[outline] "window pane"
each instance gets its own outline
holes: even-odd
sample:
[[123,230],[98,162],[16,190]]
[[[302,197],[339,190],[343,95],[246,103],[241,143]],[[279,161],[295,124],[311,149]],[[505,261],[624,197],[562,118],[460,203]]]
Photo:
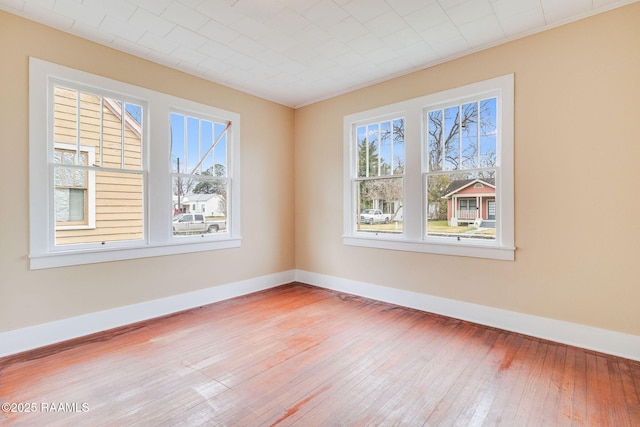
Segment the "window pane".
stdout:
[[479,145],[478,136],[478,102],[464,104],[461,108],[461,131],[462,153],[462,169],[470,169],[478,167],[478,149]]
[[56,186],[61,187],[68,187],[87,188],[87,171],[70,168],[55,168],[54,179]]
[[125,106],[125,133],[124,148],[125,152],[124,159],[124,168],[132,170],[142,170],[142,121],[142,107],[134,104],[126,103]]
[[380,128],[379,124],[369,124],[367,132],[367,141],[366,150],[368,170],[367,176],[372,177],[379,176],[380,150]]
[[358,205],[358,209],[356,221],[358,231],[378,233],[401,233],[403,229],[402,196],[403,198],[403,178],[387,178],[385,179],[376,179],[357,182]]
[[393,164],[392,155],[392,126],[390,121],[380,123],[380,175],[383,176],[392,174],[392,162]]
[[360,126],[356,128],[357,148],[357,177],[367,177],[368,163],[367,148],[368,146],[366,132],[366,126]]
[[484,172],[466,173],[436,174],[427,176],[427,235],[460,239],[496,239],[496,222],[500,219],[496,217],[495,204],[496,199],[495,182],[495,170],[482,171]]
[[57,86],[54,89],[54,108],[53,119],[55,124],[54,131],[54,138],[55,142],[62,143],[77,144],[77,125],[78,121],[77,111],[78,93],[77,91]]
[[[115,172],[96,171],[92,172],[95,176],[95,209],[95,226],[90,226],[80,229],[56,229],[56,245],[63,245],[83,243],[94,243],[133,240],[139,240],[143,238],[143,175]],[[85,205],[90,204],[82,200]]]
[[172,172],[182,173],[186,171],[185,166],[185,118],[183,115],[171,113],[170,118],[171,164],[170,168]]
[[444,170],[456,170],[460,168],[460,108],[456,106],[444,109],[444,128],[443,135],[444,139],[445,155]]
[[86,190],[82,189],[68,189],[69,195],[69,204],[68,221],[85,221],[85,217],[86,203],[85,205]]
[[442,167],[444,154],[443,135],[443,110],[430,111],[427,115],[428,141],[428,171],[441,171]]
[[[101,111],[102,105],[102,101],[100,97],[92,94],[80,93],[80,109],[79,113],[80,129],[80,138],[79,142],[82,147],[93,147],[98,160],[95,163],[99,162],[100,156],[101,122],[103,113]],[[88,165],[88,163],[82,163],[80,164]]]
[[189,117],[187,119],[187,151],[185,161],[185,172],[189,174],[194,174],[199,172],[200,168],[196,168],[199,162],[201,153],[200,122],[197,118]]
[[393,142],[392,149],[393,147],[393,153],[392,174],[404,174],[405,166],[405,155],[404,126],[404,119],[400,118],[393,121],[392,135],[391,139]]
[[[228,133],[226,132],[227,128],[226,124],[215,122],[214,124],[214,137],[215,147],[212,153],[213,156],[211,160],[214,166],[214,176],[228,176],[227,159],[228,155],[227,146]],[[209,166],[205,169],[208,170]]]
[[492,98],[480,102],[480,167],[492,167],[497,165],[496,147],[497,127],[496,111],[497,105],[496,98]]
[[123,103],[121,101],[105,97],[104,102],[105,108],[103,118],[103,167],[116,168],[121,168],[123,165],[124,154],[123,149],[123,128],[121,115]]
[[186,116],[173,112],[170,116],[171,126],[171,171],[175,173],[212,175],[219,176],[216,171],[223,170],[226,175],[227,161],[227,124]]
[[[173,176],[173,234],[179,236],[227,231],[227,224],[229,181],[223,178],[215,179],[196,179],[179,176]],[[192,212],[198,212],[204,215],[184,215]],[[204,220],[200,217],[204,216]]]
[[384,121],[356,127],[357,149],[357,177],[368,177],[387,176],[395,174],[400,175],[404,173],[404,118]]
[[203,160],[200,169],[202,171],[212,170],[215,163],[214,154],[214,150],[211,149],[214,141],[214,124],[209,121],[201,121],[200,125],[201,139],[202,139],[201,146],[201,152],[199,157],[203,158]]
[[69,223],[73,222],[82,225],[85,220],[85,215],[86,203],[85,205],[86,190],[69,188],[56,188],[54,193],[55,219],[57,223]]

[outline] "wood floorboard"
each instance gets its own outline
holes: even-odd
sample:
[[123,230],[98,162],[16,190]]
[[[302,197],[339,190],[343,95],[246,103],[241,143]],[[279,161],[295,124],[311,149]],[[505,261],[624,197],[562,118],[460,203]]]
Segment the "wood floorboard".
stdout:
[[581,351],[576,351],[576,370],[574,379],[575,383],[573,398],[574,407],[575,407],[573,420],[575,425],[582,425],[587,424],[588,420],[587,401],[587,378],[588,374],[587,367],[587,352]]
[[[0,426],[252,426],[616,426],[640,427],[640,362],[624,359],[346,294],[297,283],[291,284],[0,359],[0,402],[15,402],[15,411],[0,411]],[[18,411],[17,405],[26,403],[36,412]]]
[[458,425],[475,426],[480,426],[484,424],[489,410],[498,391],[496,384],[499,384],[499,366],[501,365],[500,354],[503,347],[506,334],[499,334],[491,333],[496,339],[494,342],[488,343],[489,347],[481,362],[476,364],[470,374],[465,376],[464,386],[458,395],[460,397],[455,400],[457,408],[452,411],[460,413],[454,422]]
[[478,365],[490,369],[483,360],[489,350],[486,344],[487,335],[494,335],[496,331],[473,325],[475,332],[469,339],[464,341],[464,347],[455,353],[455,357],[445,365],[439,364],[440,368],[444,367],[453,372],[445,391],[433,412],[429,414],[426,420],[429,425],[444,425],[451,417],[455,417],[453,421],[461,416],[460,409],[469,403],[470,399],[475,398],[471,392],[477,383],[476,373]]
[[492,398],[491,402],[487,410],[482,425],[496,425],[500,422],[504,409],[507,405],[507,402],[513,402],[513,385],[518,383],[518,379],[526,365],[524,361],[526,353],[532,341],[521,335],[505,332],[507,337],[502,348],[502,359],[494,373],[494,380],[488,381],[486,386]]
[[[320,359],[315,355],[311,355],[320,362],[307,371],[313,374],[294,384],[285,384],[284,396],[291,395],[291,400],[296,402],[295,406],[287,409],[283,415],[287,415],[288,421],[295,419],[303,413],[307,411],[309,407],[317,404],[326,397],[328,393],[316,393],[313,399],[306,399],[309,388],[321,391],[331,390],[334,394],[344,392],[342,386],[354,387],[381,363],[381,357],[385,357],[387,352],[397,332],[388,327],[394,325],[398,317],[377,318],[374,320],[360,319],[354,324],[350,316],[341,319],[341,333],[332,338],[332,342],[337,339],[342,351],[333,351]],[[269,419],[268,425],[277,420]],[[294,368],[298,360],[292,360]],[[394,315],[400,316],[404,313],[394,313]],[[324,351],[323,347],[317,350]],[[374,305],[371,309],[377,309]]]
[[[426,368],[433,365],[426,357],[431,356],[436,357],[434,350],[447,348],[446,343],[450,341],[455,327],[453,323],[446,328],[435,328],[433,323],[415,322],[422,327],[413,327],[401,346],[401,350],[393,361],[393,365],[387,365],[380,386],[372,390],[368,414],[371,421],[379,420],[390,423],[408,416],[412,416],[420,412],[421,404],[425,398],[432,399],[433,397],[423,395],[419,386],[406,386],[419,379],[428,382],[428,376],[424,374],[429,372]],[[434,337],[433,330],[441,331]],[[357,418],[357,414],[351,414],[351,418]]]
[[[379,410],[379,396],[385,392],[392,393],[398,385],[404,384],[408,378],[415,370],[417,363],[407,356],[423,345],[420,341],[420,334],[412,330],[411,326],[407,325],[403,330],[398,332],[399,339],[385,341],[383,345],[377,344],[367,356],[370,362],[363,373],[353,372],[338,382],[336,390],[345,399],[334,399],[330,395],[317,407],[305,414],[305,423],[314,420],[311,424],[328,424],[331,420],[339,419],[346,425],[354,424],[356,419],[363,421],[372,414],[372,410]],[[320,418],[315,414],[325,415]]]
[[[432,424],[438,415],[448,403],[446,399],[448,393],[454,385],[460,374],[460,369],[464,367],[460,362],[460,356],[471,350],[469,345],[477,332],[476,328],[470,327],[465,323],[459,322],[446,341],[434,345],[431,357],[419,364],[420,368],[417,374],[411,379],[409,388],[403,392],[403,398],[395,400],[393,409],[387,417],[392,420],[396,416],[401,416],[402,423],[409,425],[421,425],[425,423]],[[411,400],[408,407],[404,406],[404,397],[421,390],[426,390],[426,398],[420,399],[419,395]]]
[[623,361],[615,360],[618,366],[621,378],[624,396],[625,396],[624,405],[627,409],[629,414],[629,419],[636,420],[640,420],[640,389],[638,389],[634,383],[634,376],[637,381],[640,377],[640,371],[633,373],[631,367]]
[[[417,364],[413,357],[406,357],[411,354],[419,354],[418,348],[424,344],[417,339],[415,333],[408,324],[406,328],[400,323],[394,324],[401,327],[400,334],[411,338],[411,341],[396,342],[387,346],[387,343],[376,345],[376,363],[363,376],[356,373],[355,378],[346,377],[340,381],[339,395],[346,397],[342,399],[335,399],[331,398],[324,401],[319,411],[315,411],[306,416],[307,420],[316,413],[324,416],[318,419],[326,425],[329,421],[338,419],[348,425],[354,418],[364,420],[368,416],[372,416],[372,410],[379,410],[379,404],[374,404],[377,394],[392,390],[399,384],[404,384],[407,377],[416,370]],[[398,364],[398,357],[405,362],[400,367]],[[424,334],[423,339],[430,335]],[[386,381],[391,378],[396,381]]]

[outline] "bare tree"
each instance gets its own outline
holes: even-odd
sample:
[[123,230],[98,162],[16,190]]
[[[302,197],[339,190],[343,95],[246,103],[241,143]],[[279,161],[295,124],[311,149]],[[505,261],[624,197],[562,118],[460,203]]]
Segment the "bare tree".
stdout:
[[485,100],[480,102],[475,102],[439,110],[429,111],[428,116],[428,155],[429,171],[450,170],[495,166],[495,147],[491,149],[486,148],[480,157],[480,145],[481,137],[495,133],[496,126],[491,113],[491,100]]
[[490,99],[482,101],[469,103],[438,110],[434,110],[427,113],[428,140],[427,144],[429,172],[448,171],[461,171],[456,173],[449,172],[436,175],[430,174],[427,181],[428,215],[430,219],[446,220],[447,202],[443,197],[452,182],[470,177],[468,173],[463,172],[468,169],[475,169],[474,175],[481,178],[492,178],[496,174],[494,169],[476,170],[484,168],[490,168],[496,166],[496,149],[495,144],[482,144],[489,136],[495,135],[496,125],[492,112],[495,99]]

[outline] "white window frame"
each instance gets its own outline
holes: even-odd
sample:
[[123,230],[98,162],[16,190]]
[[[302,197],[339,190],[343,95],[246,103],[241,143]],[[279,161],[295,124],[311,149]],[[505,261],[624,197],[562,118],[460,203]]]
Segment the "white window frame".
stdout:
[[[403,185],[403,195],[400,201],[401,205],[404,205],[404,199],[406,195],[404,189],[405,171],[401,174],[395,174],[393,168],[393,153],[390,166],[390,174],[374,176],[368,176],[369,171],[367,170],[367,176],[358,176],[357,170],[359,166],[358,140],[356,134],[357,127],[367,126],[374,124],[379,125],[383,122],[390,122],[393,129],[394,120],[401,120],[406,123],[404,116],[391,113],[393,114],[382,116],[378,116],[352,123],[352,137],[354,142],[350,147],[351,152],[350,157],[352,163],[354,174],[351,181],[352,189],[354,196],[353,206],[354,211],[349,220],[355,221],[354,230],[357,230],[357,223],[360,215],[358,195],[357,195],[359,183],[368,180],[393,180],[398,179],[402,181]],[[356,231],[357,234],[367,235],[372,233],[367,231]],[[390,150],[392,154],[394,149],[394,141],[390,140]],[[398,235],[399,233],[394,232],[392,233],[384,233],[391,235]],[[406,163],[406,155],[402,160]],[[377,156],[381,157],[380,151]],[[367,168],[368,170],[368,159],[367,161]]]
[[[39,269],[212,250],[239,247],[241,242],[240,205],[240,115],[232,112],[55,64],[30,57],[29,80],[29,111],[30,241],[30,269]],[[53,139],[53,115],[49,105],[52,101],[49,88],[53,81],[67,82],[75,87],[92,88],[103,94],[116,94],[143,106],[143,172],[146,189],[143,199],[144,221],[144,236],[143,240],[75,245],[55,245],[55,222],[52,213],[53,176],[49,171],[50,156],[55,143]],[[177,240],[173,238],[171,223],[173,210],[170,169],[170,137],[169,112],[175,109],[192,111],[201,115],[224,118],[232,123],[228,140],[228,166],[227,171],[230,187],[228,233],[215,233]]]
[[[205,115],[200,112],[184,110],[185,109],[172,108],[170,114],[178,114],[190,118],[209,121],[213,123],[226,124],[222,122],[229,122],[227,118],[219,116]],[[227,135],[227,159],[226,157],[227,169],[226,174],[223,178],[231,183],[231,177],[229,169],[233,170],[233,163],[230,159],[230,143],[234,129],[234,125],[231,121],[231,125],[221,133]],[[189,202],[188,208],[186,213],[205,213],[205,204],[201,203],[202,209],[198,207],[199,201]],[[230,184],[228,185],[227,206],[227,218],[231,218],[234,207],[228,202],[233,196],[232,194],[234,190]],[[172,237],[181,241],[191,238],[196,240],[200,237],[209,237],[204,235],[196,233],[192,235],[176,234]],[[208,180],[206,176],[188,173],[189,171],[186,171],[180,175],[204,181]],[[171,172],[171,180],[178,174]],[[228,229],[225,229],[221,234],[227,233]],[[197,171],[190,171],[194,173]]]
[[[405,251],[505,260],[515,260],[514,216],[514,74],[491,79],[345,116],[343,123],[344,150],[343,225],[344,230],[343,241],[345,245]],[[425,134],[424,111],[430,107],[455,101],[492,96],[497,96],[497,119],[499,128],[496,146],[499,159],[496,176],[496,213],[499,217],[495,240],[472,241],[468,239],[433,238],[426,235],[426,217]],[[357,196],[354,192],[353,181],[357,173],[353,159],[357,142],[353,131],[357,124],[389,115],[405,116],[405,172],[403,217],[404,221],[402,234],[358,232],[354,220],[356,210]]]

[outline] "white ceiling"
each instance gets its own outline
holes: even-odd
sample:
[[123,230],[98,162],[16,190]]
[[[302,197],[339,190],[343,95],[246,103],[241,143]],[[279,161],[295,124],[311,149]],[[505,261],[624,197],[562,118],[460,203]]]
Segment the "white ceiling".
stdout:
[[424,68],[491,46],[640,0],[0,0],[0,9],[176,69],[292,107],[298,107],[361,87]]

